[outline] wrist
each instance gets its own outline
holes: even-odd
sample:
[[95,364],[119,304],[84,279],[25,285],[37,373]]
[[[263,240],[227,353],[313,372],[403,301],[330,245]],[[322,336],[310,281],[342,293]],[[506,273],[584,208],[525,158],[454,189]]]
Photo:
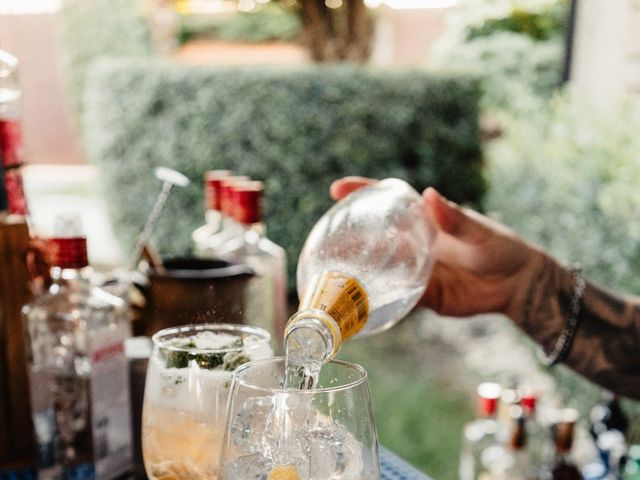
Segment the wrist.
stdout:
[[513,307],[507,314],[513,321],[548,352],[554,349],[559,336],[565,327],[567,317],[571,310],[571,300],[574,293],[574,275],[571,270],[542,251],[535,251],[522,276]]

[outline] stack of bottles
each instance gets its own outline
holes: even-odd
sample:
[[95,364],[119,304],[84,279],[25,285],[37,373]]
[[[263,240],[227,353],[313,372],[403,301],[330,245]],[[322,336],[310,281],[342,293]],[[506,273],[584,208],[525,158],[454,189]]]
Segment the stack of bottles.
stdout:
[[282,338],[285,323],[288,317],[286,275],[286,255],[284,249],[266,237],[266,226],[263,221],[261,208],[264,186],[262,182],[254,181],[246,176],[235,175],[227,170],[212,170],[204,174],[205,224],[195,230],[192,234],[196,255],[205,258],[210,258],[245,264],[252,268],[255,274],[249,283],[246,293],[244,313],[244,322],[267,329],[275,340]]
[[597,452],[593,455],[580,455],[581,459],[593,457],[590,461],[577,461],[573,451],[574,440],[579,423],[579,412],[571,408],[546,409],[543,416],[539,411],[537,394],[530,389],[514,386],[504,387],[497,383],[481,383],[477,389],[478,414],[476,419],[465,425],[459,469],[460,480],[640,480],[640,446],[628,447],[626,437],[629,422],[619,403],[618,398],[608,392],[603,393],[602,401],[591,409],[588,425],[594,447],[584,444],[587,452]]

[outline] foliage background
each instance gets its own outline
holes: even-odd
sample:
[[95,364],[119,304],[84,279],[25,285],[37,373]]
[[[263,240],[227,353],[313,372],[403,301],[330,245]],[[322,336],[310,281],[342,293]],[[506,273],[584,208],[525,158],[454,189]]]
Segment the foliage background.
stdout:
[[332,203],[327,192],[331,180],[350,174],[364,174],[374,177],[394,176],[409,180],[418,190],[432,184],[457,201],[478,204],[484,191],[478,121],[479,86],[473,78],[457,76],[436,76],[418,72],[386,72],[346,66],[289,69],[267,68],[232,68],[212,69],[171,65],[160,62],[116,60],[101,63],[92,72],[85,100],[84,128],[87,151],[92,162],[101,165],[114,226],[129,251],[139,233],[160,185],[152,173],[155,166],[163,165],[179,169],[194,181],[188,189],[176,189],[156,230],[155,243],[163,253],[183,253],[191,250],[190,232],[202,221],[202,173],[208,169],[225,168],[265,181],[264,213],[270,237],[287,249],[292,280],[297,254],[312,225]]

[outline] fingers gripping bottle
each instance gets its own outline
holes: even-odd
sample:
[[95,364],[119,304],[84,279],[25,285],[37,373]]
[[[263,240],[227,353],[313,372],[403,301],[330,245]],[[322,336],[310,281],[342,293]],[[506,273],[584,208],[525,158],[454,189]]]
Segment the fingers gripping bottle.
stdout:
[[426,213],[421,195],[405,182],[398,179],[386,179],[352,193],[331,208],[314,226],[305,243],[299,258],[297,274],[297,289],[301,300],[298,312],[291,317],[285,331],[286,352],[291,364],[304,365],[315,361],[320,365],[335,356],[343,341],[357,334],[364,335],[383,331],[393,326],[413,308],[424,293],[435,258],[433,250],[436,230]]

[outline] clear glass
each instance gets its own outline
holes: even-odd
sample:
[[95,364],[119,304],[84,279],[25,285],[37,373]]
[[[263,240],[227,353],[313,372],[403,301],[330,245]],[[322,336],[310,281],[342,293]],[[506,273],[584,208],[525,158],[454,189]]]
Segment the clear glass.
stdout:
[[292,480],[380,480],[380,473],[377,437],[366,371],[361,366],[340,361],[332,361],[324,365],[318,384],[312,390],[283,389],[285,358],[277,358],[247,363],[234,372],[228,407],[228,414],[221,459],[221,480],[270,479],[274,478]]
[[246,362],[272,356],[269,333],[262,329],[245,325],[225,324],[202,324],[163,329],[152,337],[154,345],[148,368],[144,398],[142,432],[143,457],[147,474],[150,479],[192,479],[213,480],[217,478],[218,462],[226,418],[226,406],[233,369]]
[[340,272],[356,278],[364,288],[368,297],[369,305],[368,320],[359,334],[374,333],[391,327],[407,314],[415,305],[424,292],[435,260],[433,251],[436,229],[424,211],[424,203],[420,194],[404,181],[397,179],[385,179],[371,186],[357,190],[335,205],[318,221],[307,238],[299,258],[297,274],[297,285],[299,297],[303,297],[305,289],[314,277],[325,272]]

